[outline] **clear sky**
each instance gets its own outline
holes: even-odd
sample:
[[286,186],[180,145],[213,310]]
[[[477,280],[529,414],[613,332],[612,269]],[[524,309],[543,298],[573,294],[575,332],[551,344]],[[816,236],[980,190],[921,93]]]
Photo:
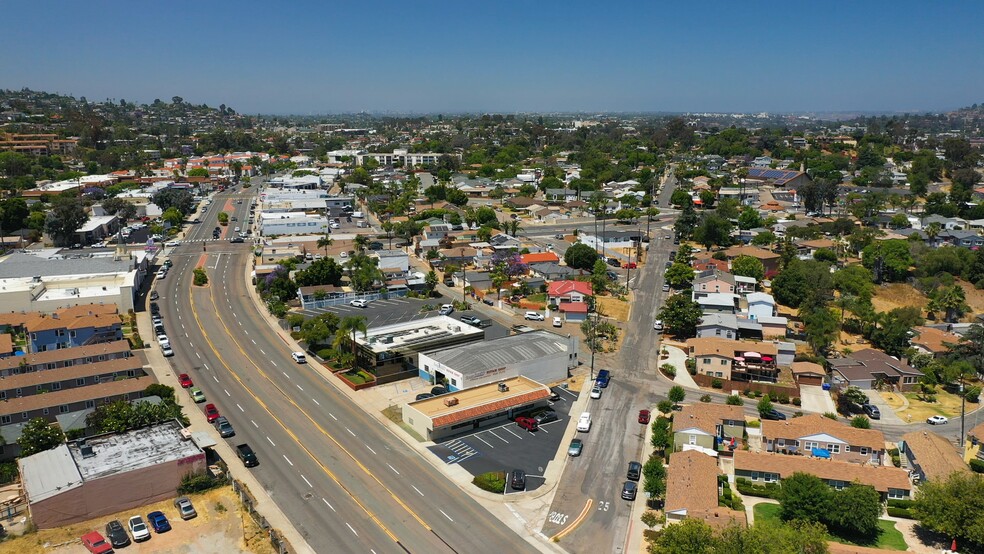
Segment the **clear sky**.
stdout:
[[361,111],[394,112],[639,111],[921,111],[951,109],[984,101],[984,1],[719,1],[490,1],[284,1],[187,2],[8,0],[3,3],[0,43],[0,88],[31,88],[101,99],[110,98],[144,102],[180,96],[191,103],[225,104],[243,113],[309,114]]

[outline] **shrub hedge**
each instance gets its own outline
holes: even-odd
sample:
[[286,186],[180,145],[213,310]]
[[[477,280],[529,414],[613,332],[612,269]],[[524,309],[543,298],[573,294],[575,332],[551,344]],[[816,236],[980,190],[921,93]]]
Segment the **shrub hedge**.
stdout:
[[474,485],[481,489],[486,491],[500,494],[504,492],[506,483],[506,476],[505,472],[488,472],[476,476],[472,481]]

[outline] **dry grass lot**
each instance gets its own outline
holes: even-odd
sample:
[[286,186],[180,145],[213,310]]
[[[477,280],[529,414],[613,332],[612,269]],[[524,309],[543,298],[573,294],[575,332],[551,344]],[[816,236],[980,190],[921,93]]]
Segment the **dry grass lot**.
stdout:
[[[903,393],[909,404],[908,408],[901,410],[904,403],[899,393],[889,392],[880,392],[881,397],[885,399],[903,421],[922,421],[933,415],[943,415],[950,418],[956,417],[960,411],[961,400],[959,396],[938,389],[936,396],[936,402],[930,403],[920,400],[918,392]],[[972,410],[977,405],[968,404]]]
[[[130,516],[138,514],[146,520],[146,514],[156,510],[164,512],[172,526],[172,530],[160,535],[153,532],[151,540],[132,544],[123,550],[129,553],[200,554],[265,554],[273,552],[266,534],[255,525],[250,517],[242,518],[239,511],[239,502],[231,487],[225,487],[202,494],[190,496],[198,514],[196,518],[186,521],[179,518],[171,500],[65,527],[40,531],[0,543],[0,553],[37,554],[47,553],[68,554],[82,554],[87,552],[78,539],[86,532],[96,530],[104,534],[105,524],[112,519],[118,519],[125,525]],[[246,525],[245,536],[250,539],[248,545],[244,540],[243,519]]]
[[928,302],[926,297],[912,286],[905,284],[895,283],[876,287],[872,303],[875,309],[879,312],[886,312],[899,307],[916,306],[924,310]]
[[608,317],[620,322],[627,322],[629,318],[630,306],[629,302],[610,297],[599,296],[596,300],[598,312],[604,317]]

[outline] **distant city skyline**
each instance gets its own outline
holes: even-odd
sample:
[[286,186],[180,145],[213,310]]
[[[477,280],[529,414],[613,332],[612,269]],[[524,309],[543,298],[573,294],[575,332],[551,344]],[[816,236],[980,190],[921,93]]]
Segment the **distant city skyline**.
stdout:
[[907,0],[838,5],[765,1],[750,4],[718,2],[663,6],[658,3],[506,2],[472,5],[448,2],[363,4],[302,1],[280,6],[250,1],[207,3],[174,2],[139,6],[117,0],[85,4],[21,2],[5,5],[4,60],[0,64],[0,89],[30,88],[99,100],[110,98],[146,103],[179,95],[192,104],[226,105],[241,113],[255,114],[561,112],[695,112],[740,113],[922,112],[951,110],[984,101],[984,35],[976,28],[984,18],[984,3],[965,1],[929,4]]

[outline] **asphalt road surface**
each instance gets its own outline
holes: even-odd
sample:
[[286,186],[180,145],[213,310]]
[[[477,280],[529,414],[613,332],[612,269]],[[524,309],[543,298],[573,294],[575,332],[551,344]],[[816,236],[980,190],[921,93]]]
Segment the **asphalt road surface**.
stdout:
[[[247,219],[248,203],[229,205],[230,198],[250,196],[251,188],[241,192],[220,194],[184,244],[165,252],[175,265],[166,279],[156,284],[164,322],[176,354],[171,360],[176,372],[186,372],[235,427],[237,435],[227,440],[236,445],[246,441],[257,453],[260,464],[251,470],[315,551],[440,553],[445,552],[484,552],[490,545],[507,552],[535,552],[534,548],[441,476],[415,452],[304,364],[294,364],[289,355],[290,349],[269,327],[247,295],[245,269],[251,255],[250,243],[195,242],[210,238],[219,210],[237,215],[241,222]],[[211,281],[208,287],[192,287],[192,268],[204,265]]]

